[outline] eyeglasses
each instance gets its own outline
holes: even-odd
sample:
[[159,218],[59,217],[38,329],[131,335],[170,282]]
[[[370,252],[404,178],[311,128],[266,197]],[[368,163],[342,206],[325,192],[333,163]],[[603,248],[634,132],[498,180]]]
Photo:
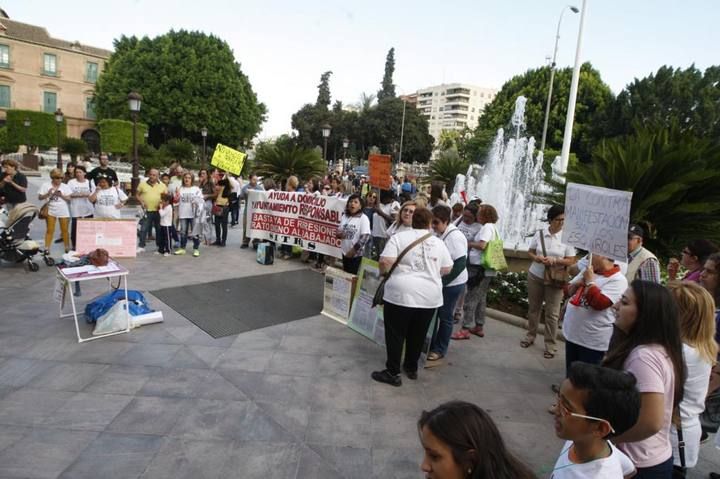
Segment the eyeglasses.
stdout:
[[608,420],[591,416],[581,414],[573,412],[564,405],[562,399],[561,395],[558,395],[557,400],[557,408],[560,416],[565,417],[569,416],[574,417],[595,421],[605,422],[610,428],[611,434],[616,434],[614,429]]

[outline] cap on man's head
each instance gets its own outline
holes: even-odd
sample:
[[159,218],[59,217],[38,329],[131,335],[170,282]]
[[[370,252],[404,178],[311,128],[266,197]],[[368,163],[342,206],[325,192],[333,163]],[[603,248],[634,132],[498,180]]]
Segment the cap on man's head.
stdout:
[[645,233],[643,228],[640,226],[636,224],[631,224],[628,231],[628,234],[632,236],[639,236],[640,238],[644,238]]

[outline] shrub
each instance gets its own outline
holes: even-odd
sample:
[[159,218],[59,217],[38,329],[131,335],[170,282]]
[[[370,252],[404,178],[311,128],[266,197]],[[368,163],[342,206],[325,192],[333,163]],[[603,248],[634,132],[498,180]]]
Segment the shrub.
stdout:
[[[119,155],[125,155],[132,154],[132,144],[133,123],[129,121],[113,119],[108,119],[99,121],[98,126],[101,139],[101,150],[107,152]],[[144,144],[144,134],[147,129],[147,125],[138,122],[137,129],[137,145]]]
[[[12,109],[7,111],[6,122],[8,139],[7,141],[9,145],[17,145],[29,143],[33,147],[39,147],[43,150],[57,145],[57,125],[54,114],[27,110],[18,110]],[[64,118],[60,128],[61,138],[65,138],[67,123]],[[31,124],[28,128],[24,126],[25,119],[29,119]]]

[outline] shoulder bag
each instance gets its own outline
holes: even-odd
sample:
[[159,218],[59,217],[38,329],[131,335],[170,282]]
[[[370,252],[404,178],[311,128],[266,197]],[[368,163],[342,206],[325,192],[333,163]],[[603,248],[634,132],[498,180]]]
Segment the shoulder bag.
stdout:
[[384,304],[384,289],[387,281],[402,259],[410,250],[432,236],[432,233],[427,233],[414,241],[409,245],[400,253],[395,262],[390,269],[384,276],[377,289],[374,295],[372,303],[372,307]]
[[49,215],[49,206],[50,202],[48,201],[41,206],[39,210],[38,217],[41,219],[47,219]]
[[508,267],[504,254],[504,248],[502,238],[501,240],[495,226],[493,224],[494,238],[486,243],[486,247],[483,251],[481,266],[485,269],[488,269],[496,271],[505,271]]
[[[545,266],[544,271],[544,285],[556,288],[563,288],[568,283],[569,279],[567,268],[567,266]],[[547,257],[546,249],[543,230],[539,230],[539,233],[543,256]]]

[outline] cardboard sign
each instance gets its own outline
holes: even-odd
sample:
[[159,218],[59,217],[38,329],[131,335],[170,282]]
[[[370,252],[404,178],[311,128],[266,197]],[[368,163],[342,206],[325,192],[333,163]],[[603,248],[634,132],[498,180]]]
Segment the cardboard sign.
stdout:
[[372,307],[372,301],[376,291],[381,281],[378,262],[363,257],[358,273],[358,280],[350,314],[347,325],[352,329],[366,337],[381,345],[385,344],[383,306]]
[[77,232],[76,251],[80,254],[86,254],[98,248],[102,248],[108,251],[109,255],[114,258],[129,257],[136,257],[137,237],[137,219],[77,219]]
[[347,325],[351,307],[352,299],[357,277],[340,269],[329,267],[325,270],[324,296],[323,309],[321,313],[343,324]]
[[346,203],[345,199],[314,195],[300,192],[264,191],[249,191],[248,206],[248,234],[249,238],[270,240],[276,243],[300,247],[305,250],[341,258],[342,254],[340,247],[341,241],[336,235]]
[[246,156],[246,154],[233,149],[218,143],[216,147],[211,161],[211,165],[236,175],[239,175],[243,167]]
[[565,219],[562,236],[563,243],[622,262],[627,262],[627,240],[632,196],[632,192],[623,191],[572,183],[568,183],[566,192],[565,213]]
[[369,155],[369,182],[372,187],[376,187],[385,190],[389,190],[392,184],[391,179],[391,168],[392,164],[390,155],[383,155],[375,154],[373,155]]

